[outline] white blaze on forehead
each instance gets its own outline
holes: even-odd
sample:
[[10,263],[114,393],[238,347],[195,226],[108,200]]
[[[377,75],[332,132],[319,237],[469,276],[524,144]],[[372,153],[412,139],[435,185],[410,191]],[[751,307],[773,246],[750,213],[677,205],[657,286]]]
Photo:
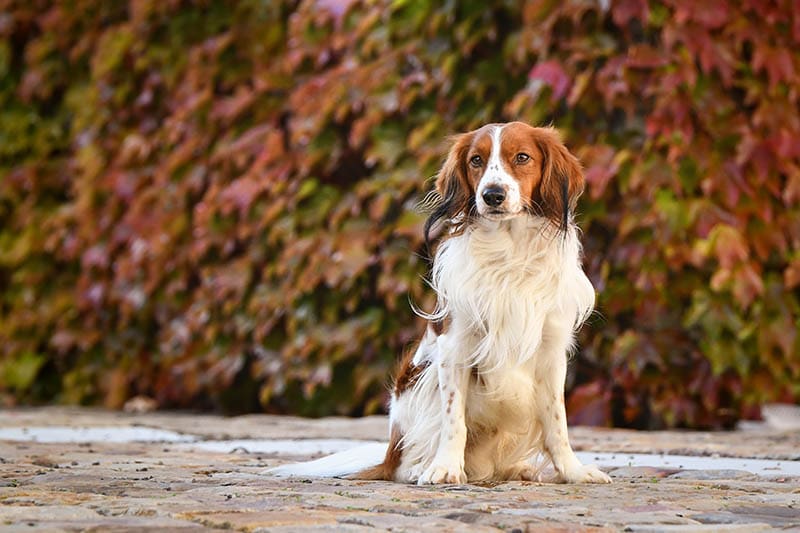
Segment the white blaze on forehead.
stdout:
[[490,171],[495,172],[500,171],[503,167],[500,157],[501,151],[501,133],[504,125],[494,126],[494,127],[491,133],[492,145],[491,153],[487,165],[487,173],[484,174],[484,178]]
[[495,209],[499,209],[509,214],[516,214],[522,210],[521,195],[518,183],[506,169],[501,157],[501,136],[504,125],[496,125],[491,132],[491,152],[484,173],[479,182],[476,192],[476,205],[480,214],[484,214],[491,209],[483,201],[483,192],[490,187],[498,187],[503,189],[506,193],[505,201]]

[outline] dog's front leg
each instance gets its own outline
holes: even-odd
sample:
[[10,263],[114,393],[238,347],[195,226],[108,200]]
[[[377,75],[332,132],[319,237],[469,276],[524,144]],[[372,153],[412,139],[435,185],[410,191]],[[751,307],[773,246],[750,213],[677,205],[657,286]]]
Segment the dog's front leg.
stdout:
[[568,439],[566,410],[564,400],[564,389],[567,366],[567,352],[571,337],[571,329],[568,324],[559,326],[550,322],[548,334],[544,336],[540,351],[542,365],[538,365],[536,371],[536,385],[537,403],[541,406],[540,421],[542,425],[545,451],[549,454],[561,481],[569,483],[611,483],[609,476],[593,465],[583,465],[572,450]]
[[467,430],[465,416],[465,405],[470,369],[457,359],[458,348],[445,334],[437,339],[438,356],[437,366],[440,403],[440,425],[437,451],[430,465],[418,479],[418,484],[456,483],[461,484],[467,481],[464,469],[464,462]]

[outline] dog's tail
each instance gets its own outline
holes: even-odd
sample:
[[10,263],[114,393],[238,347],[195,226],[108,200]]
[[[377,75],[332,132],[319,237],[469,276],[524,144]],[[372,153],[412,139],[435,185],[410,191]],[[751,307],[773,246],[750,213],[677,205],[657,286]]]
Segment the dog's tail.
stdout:
[[376,442],[359,446],[315,460],[301,463],[288,464],[268,469],[266,473],[282,477],[354,477],[360,479],[384,479],[382,466],[387,452],[388,442]]

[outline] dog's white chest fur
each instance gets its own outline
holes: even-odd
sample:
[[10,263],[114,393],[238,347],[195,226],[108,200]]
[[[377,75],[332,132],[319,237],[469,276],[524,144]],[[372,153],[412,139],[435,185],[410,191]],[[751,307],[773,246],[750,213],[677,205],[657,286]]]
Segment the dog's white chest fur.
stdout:
[[580,247],[574,230],[563,233],[551,232],[544,220],[522,217],[504,222],[483,221],[463,234],[444,241],[436,256],[433,277],[433,285],[439,297],[438,315],[451,317],[454,333],[474,340],[474,350],[462,356],[466,365],[490,368],[518,364],[533,357],[542,341],[543,329],[548,318],[569,322],[569,327],[583,320],[594,306],[594,290],[579,265]]

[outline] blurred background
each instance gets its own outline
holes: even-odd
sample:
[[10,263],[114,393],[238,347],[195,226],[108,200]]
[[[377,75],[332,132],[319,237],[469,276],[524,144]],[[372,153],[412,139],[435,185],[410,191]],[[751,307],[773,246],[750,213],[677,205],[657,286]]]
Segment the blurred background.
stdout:
[[422,281],[428,267],[417,203],[446,154],[446,136],[498,120],[557,126],[586,168],[587,186],[577,213],[585,240],[585,267],[598,292],[598,312],[582,331],[568,381],[568,411],[574,423],[638,427],[728,428],[739,419],[759,418],[763,403],[800,401],[800,11],[792,0],[616,1],[239,0],[0,0],[0,406],[57,403],[121,407],[133,397],[146,397],[159,407],[222,411],[357,415],[384,412],[389,372],[423,329],[409,303],[431,310],[434,297]]

